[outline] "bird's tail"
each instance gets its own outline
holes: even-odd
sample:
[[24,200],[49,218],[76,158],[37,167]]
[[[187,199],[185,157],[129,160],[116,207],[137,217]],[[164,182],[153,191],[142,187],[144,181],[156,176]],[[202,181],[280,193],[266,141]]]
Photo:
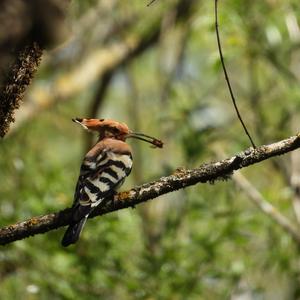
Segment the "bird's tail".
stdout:
[[88,217],[88,215],[85,216],[85,217],[81,219],[76,223],[71,223],[67,229],[65,233],[61,242],[62,246],[66,247],[72,244],[76,243],[79,238],[81,232],[86,221]]

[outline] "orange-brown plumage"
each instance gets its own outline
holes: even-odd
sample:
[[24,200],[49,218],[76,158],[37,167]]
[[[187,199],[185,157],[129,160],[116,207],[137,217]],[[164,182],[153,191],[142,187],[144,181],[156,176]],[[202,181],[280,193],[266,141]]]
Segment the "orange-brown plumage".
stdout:
[[115,139],[110,138],[106,138],[96,143],[96,144],[86,155],[86,157],[98,155],[103,151],[106,150],[112,151],[116,153],[131,154],[131,147],[126,143],[122,141]]
[[91,119],[81,118],[77,118],[72,120],[77,123],[78,123],[86,129],[91,131],[95,131],[99,133],[100,140],[106,137],[116,138],[114,139],[116,139],[125,141],[126,137],[129,133],[129,129],[127,125],[110,119]]

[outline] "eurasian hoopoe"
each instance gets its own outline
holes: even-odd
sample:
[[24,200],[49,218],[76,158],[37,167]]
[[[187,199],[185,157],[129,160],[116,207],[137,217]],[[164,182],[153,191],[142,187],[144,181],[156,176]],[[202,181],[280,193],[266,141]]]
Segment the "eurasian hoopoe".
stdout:
[[130,146],[125,142],[128,137],[136,138],[152,144],[156,147],[162,148],[163,144],[161,141],[147,135],[132,132],[126,124],[107,119],[83,119],[77,118],[72,120],[82,125],[85,129],[98,132],[99,136],[98,142],[94,146],[86,155],[81,166],[80,173],[75,191],[72,216],[72,220],[62,240],[62,246],[67,246],[74,243],[78,240],[80,233],[90,213],[98,206],[105,203],[105,199],[111,196],[123,183],[126,177],[130,174],[132,166],[132,156]]

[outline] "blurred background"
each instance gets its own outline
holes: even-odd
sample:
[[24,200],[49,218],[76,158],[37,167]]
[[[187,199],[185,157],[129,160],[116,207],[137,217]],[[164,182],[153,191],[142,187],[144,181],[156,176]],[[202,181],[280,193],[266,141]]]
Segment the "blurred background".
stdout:
[[[243,151],[250,145],[235,115],[224,79],[217,50],[214,26],[213,1],[171,0],[157,0],[147,8],[147,0],[72,0],[66,11],[69,33],[64,27],[64,43],[54,50],[45,52],[39,69],[16,116],[16,121],[9,133],[0,143],[0,225],[5,226],[35,216],[61,210],[72,205],[74,190],[83,156],[93,143],[95,138],[71,122],[72,117],[110,118],[127,123],[131,129],[161,138],[166,144],[162,150],[152,149],[146,144],[130,141],[134,157],[133,171],[121,190],[171,174],[178,167],[190,168]],[[300,154],[296,151],[283,157],[277,157],[243,170],[241,175],[227,181],[198,185],[166,195],[132,209],[127,209],[89,220],[78,243],[66,249],[59,246],[65,228],[12,243],[0,248],[0,299],[225,299],[240,300],[263,299],[300,299],[300,244],[274,219],[272,213],[265,213],[251,202],[256,200],[261,204],[269,202],[300,235]],[[270,143],[297,133],[300,108],[300,4],[298,0],[277,0],[253,1],[228,0],[219,2],[220,30],[225,60],[241,113],[257,145]]]

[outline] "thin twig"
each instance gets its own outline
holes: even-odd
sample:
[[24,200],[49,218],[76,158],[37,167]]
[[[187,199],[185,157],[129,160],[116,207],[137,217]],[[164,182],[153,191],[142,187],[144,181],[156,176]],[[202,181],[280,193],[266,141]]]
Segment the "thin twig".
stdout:
[[266,200],[260,192],[239,172],[236,172],[232,177],[232,178],[239,188],[240,188],[247,194],[249,198],[261,211],[272,219],[276,223],[283,228],[286,232],[290,234],[295,241],[300,245],[300,234],[298,229],[282,214],[270,203]]
[[[87,115],[90,118],[96,118],[103,103],[105,99],[105,97],[109,88],[111,80],[115,71],[116,71],[117,67],[116,68],[109,70],[101,75],[97,89],[95,95],[88,112]],[[93,135],[88,132],[86,133],[85,134],[85,149],[86,151],[90,149],[92,145],[93,141]]]
[[148,7],[153,4],[156,0],[154,0],[150,1],[147,5],[147,7]]
[[[272,144],[261,146],[255,149],[251,148],[230,158],[215,162],[201,165],[199,168],[191,169],[179,169],[171,175],[159,179],[155,181],[138,186],[128,191],[116,195],[115,199],[107,202],[106,206],[97,208],[90,217],[101,215],[124,208],[133,207],[138,204],[158,197],[167,193],[200,183],[211,183],[217,180],[227,180],[234,171],[263,161],[275,156],[281,155],[300,148],[300,134]],[[3,245],[31,236],[49,231],[69,224],[71,220],[71,209],[69,208],[62,211],[42,216],[34,217],[28,220],[12,225],[0,229],[0,244]]]
[[241,116],[237,106],[235,98],[233,92],[230,82],[225,65],[224,59],[223,56],[221,43],[219,33],[218,26],[219,28],[218,21],[218,0],[215,0],[215,26],[217,41],[219,54],[226,81],[234,107],[239,120],[240,120],[241,124],[253,147],[253,148],[257,148],[256,147],[244,123]]

